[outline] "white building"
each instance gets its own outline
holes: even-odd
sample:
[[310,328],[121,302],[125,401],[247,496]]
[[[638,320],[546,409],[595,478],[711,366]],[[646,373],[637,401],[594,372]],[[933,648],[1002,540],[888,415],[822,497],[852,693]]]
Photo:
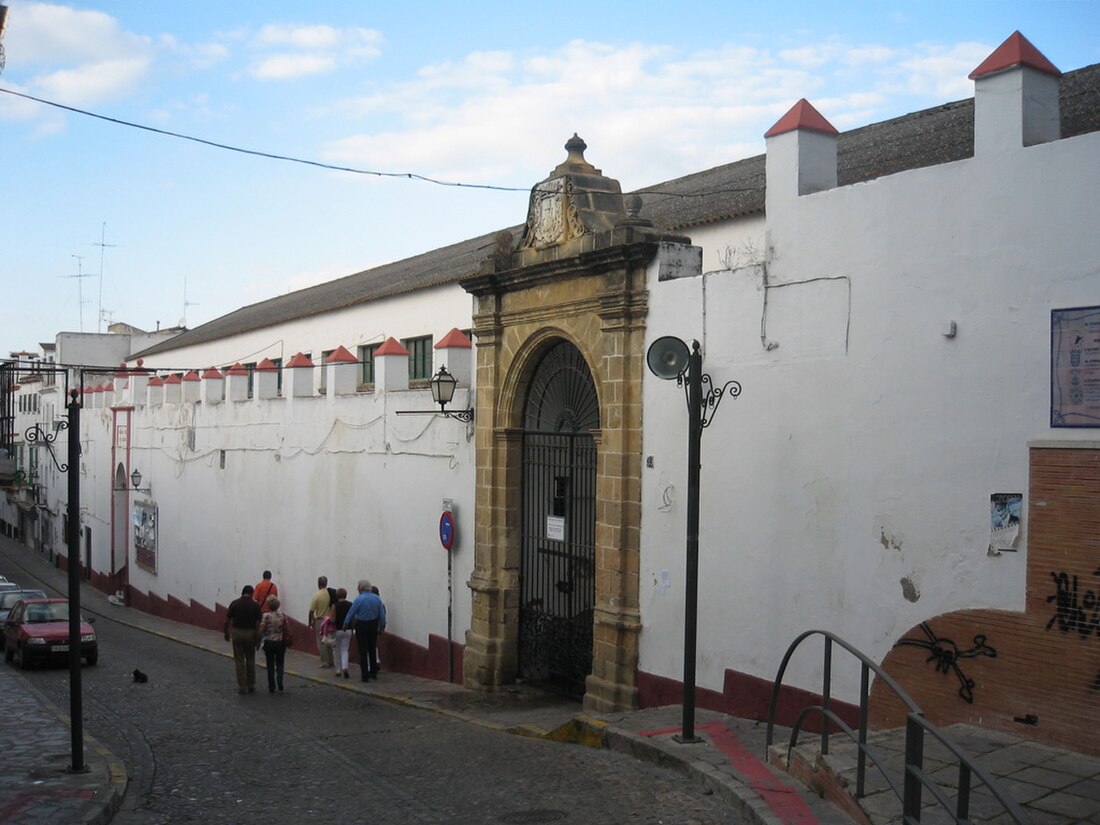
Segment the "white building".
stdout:
[[[699,340],[714,388],[736,379],[744,392],[725,401],[703,434],[697,676],[700,705],[760,717],[787,644],[810,627],[832,630],[898,677],[934,717],[1013,728],[1015,716],[1035,715],[1034,735],[1086,750],[1100,676],[1100,570],[1091,491],[1100,492],[1100,321],[1100,245],[1095,202],[1100,186],[1100,65],[1063,75],[1017,33],[973,73],[977,97],[840,134],[803,100],[768,133],[767,155],[700,172],[628,198],[585,159],[583,141],[569,140],[569,157],[533,190],[528,224],[247,307],[131,356],[151,373],[94,377],[83,409],[83,490],[95,534],[91,565],[136,606],[211,626],[240,588],[271,568],[292,616],[302,618],[318,574],[346,587],[366,575],[379,584],[391,615],[383,658],[389,666],[491,688],[518,678],[557,680],[575,689],[594,710],[678,700],[683,659],[686,420],[682,390],[645,370],[646,348],[662,335]],[[474,408],[474,421],[397,413],[432,408],[426,381],[443,363],[460,381],[454,409]],[[821,691],[819,651],[797,653],[784,681],[792,690]],[[857,702],[858,670],[836,668],[832,696]],[[452,507],[458,539],[449,553],[439,545],[444,500]],[[876,692],[878,719],[891,722],[891,701]]]

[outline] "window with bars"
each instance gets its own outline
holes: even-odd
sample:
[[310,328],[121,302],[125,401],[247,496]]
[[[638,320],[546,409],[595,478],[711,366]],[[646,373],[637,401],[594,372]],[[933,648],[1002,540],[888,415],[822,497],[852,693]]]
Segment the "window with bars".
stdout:
[[283,362],[282,358],[272,358],[271,361],[274,364],[276,372],[276,393],[278,396],[282,396],[283,376],[283,369],[282,371]]
[[361,366],[360,384],[364,385],[371,385],[375,383],[374,360],[374,355],[380,344],[363,345],[358,348],[358,355]]
[[408,365],[410,381],[428,381],[432,377],[433,355],[433,336],[422,336],[424,337],[409,338],[402,341],[403,346],[410,352]]
[[321,393],[326,393],[327,384],[328,359],[335,350],[323,350],[319,366],[320,368],[320,375],[318,388]]

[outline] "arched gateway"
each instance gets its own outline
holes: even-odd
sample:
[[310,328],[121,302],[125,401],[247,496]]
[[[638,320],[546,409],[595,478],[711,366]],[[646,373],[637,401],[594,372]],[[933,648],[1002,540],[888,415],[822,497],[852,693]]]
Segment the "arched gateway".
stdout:
[[585,144],[575,135],[566,145],[569,157],[532,190],[528,219],[518,246],[513,232],[498,234],[495,253],[462,286],[475,296],[474,333],[477,339],[477,482],[472,589],[473,613],[463,660],[464,683],[489,689],[526,677],[554,681],[583,696],[586,709],[598,712],[637,706],[639,550],[641,475],[641,393],[648,270],[662,244],[688,244],[687,239],[660,235],[647,221],[627,214],[618,182],[606,177],[584,159]]
[[596,449],[593,433],[599,429],[599,404],[592,376],[578,348],[565,340],[550,347],[539,361],[528,387],[524,415],[520,578],[519,676],[529,682],[551,685],[571,695],[583,696],[592,664],[593,612],[595,600]]

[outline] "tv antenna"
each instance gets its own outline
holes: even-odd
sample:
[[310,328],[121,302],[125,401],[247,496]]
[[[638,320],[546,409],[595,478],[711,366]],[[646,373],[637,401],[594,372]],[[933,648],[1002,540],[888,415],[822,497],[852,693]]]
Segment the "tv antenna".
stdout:
[[78,272],[76,275],[62,276],[60,277],[74,278],[78,279],[78,302],[80,325],[80,332],[84,332],[83,325],[83,307],[85,302],[83,298],[82,281],[85,278],[92,277],[92,274],[86,274],[82,272],[82,263],[84,256],[72,254],[71,257],[76,259],[78,264]]
[[180,320],[180,327],[186,327],[186,319],[188,307],[191,306],[199,305],[198,302],[189,301],[187,297],[187,279],[185,276],[184,281],[184,291],[183,310],[183,314]]
[[99,293],[98,310],[97,333],[101,332],[101,323],[104,317],[104,312],[102,300],[104,260],[104,249],[109,247],[113,248],[119,246],[116,244],[105,244],[105,222],[103,222],[101,229],[101,241],[98,243],[93,242],[91,245],[100,247],[99,276]]

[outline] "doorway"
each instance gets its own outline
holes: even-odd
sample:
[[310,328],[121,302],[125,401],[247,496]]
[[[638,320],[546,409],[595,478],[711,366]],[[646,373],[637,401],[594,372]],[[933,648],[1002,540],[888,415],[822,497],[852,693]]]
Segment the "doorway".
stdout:
[[596,443],[591,431],[599,429],[599,403],[590,370],[579,350],[570,342],[559,341],[546,352],[533,372],[524,409],[518,674],[525,681],[551,687],[576,698],[584,695],[586,678],[593,668],[593,613],[595,601]]

